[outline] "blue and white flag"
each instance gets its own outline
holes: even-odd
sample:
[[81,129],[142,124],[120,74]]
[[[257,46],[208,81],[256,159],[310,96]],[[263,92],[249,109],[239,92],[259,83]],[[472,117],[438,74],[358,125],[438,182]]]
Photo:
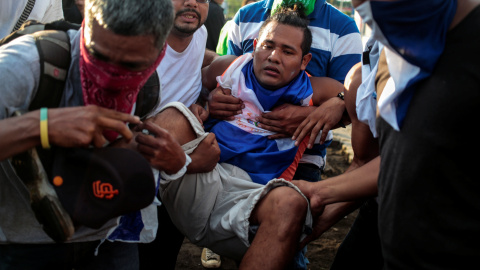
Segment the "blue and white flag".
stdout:
[[152,168],[154,176],[156,180],[156,189],[154,201],[148,206],[143,209],[121,216],[117,218],[117,226],[113,227],[107,234],[106,239],[112,242],[116,241],[134,243],[148,243],[153,241],[156,237],[158,226],[157,209],[161,204],[157,197],[159,190],[159,185],[161,180],[159,174],[160,174],[158,170]]
[[288,85],[276,90],[270,90],[261,86],[255,77],[253,70],[253,58],[250,52],[236,59],[225,72],[222,76],[217,77],[218,84],[226,89],[231,89],[232,95],[243,100],[245,107],[241,114],[235,116],[235,120],[227,121],[222,121],[210,119],[205,125],[206,129],[215,133],[221,152],[220,162],[225,162],[239,167],[248,172],[254,182],[265,184],[270,180],[279,176],[292,164],[298,148],[294,146],[294,142],[289,138],[271,140],[266,137],[275,133],[258,127],[255,118],[263,112],[267,112],[280,105],[287,103],[297,105],[308,106],[312,97],[313,91],[307,74],[303,71]]
[[440,56],[443,52],[447,32],[455,14],[458,0],[400,0],[391,2],[377,1],[368,1],[357,7],[356,11],[372,29],[372,36],[385,46],[385,52],[391,79],[385,87],[378,101],[379,113],[395,130],[400,130],[413,94],[419,82],[430,76]]

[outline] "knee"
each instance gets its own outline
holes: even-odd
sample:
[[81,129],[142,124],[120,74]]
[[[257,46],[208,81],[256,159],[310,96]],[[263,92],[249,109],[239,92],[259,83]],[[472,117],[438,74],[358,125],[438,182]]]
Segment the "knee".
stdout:
[[275,235],[275,238],[281,241],[286,241],[296,239],[300,236],[304,224],[308,206],[306,199],[293,189],[288,187],[278,187],[269,192],[264,199],[263,204],[269,206],[263,208],[258,214],[258,219],[260,227],[259,232],[266,230],[271,234]]
[[292,188],[288,187],[280,187],[273,189],[270,193],[269,200],[272,207],[269,212],[269,216],[274,219],[282,219],[288,223],[295,224],[302,223],[304,222],[308,207],[308,204],[305,198],[298,192]]

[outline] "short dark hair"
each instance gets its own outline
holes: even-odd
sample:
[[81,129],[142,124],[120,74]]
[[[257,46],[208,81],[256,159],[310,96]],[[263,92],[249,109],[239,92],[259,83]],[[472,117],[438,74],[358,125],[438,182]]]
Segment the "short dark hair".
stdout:
[[170,0],[142,0],[141,2],[136,0],[87,0],[85,8],[85,23],[91,28],[94,21],[104,28],[110,30],[115,34],[127,36],[146,35],[153,35],[156,40],[155,45],[158,48],[163,48],[164,44],[173,25],[174,20],[173,5]]
[[312,34],[309,28],[308,29],[309,21],[305,15],[304,6],[295,4],[292,6],[283,6],[275,13],[267,18],[264,22],[260,28],[259,32],[259,36],[261,36],[263,32],[265,27],[271,22],[277,22],[280,24],[287,25],[302,29],[304,38],[301,46],[302,52],[302,56],[306,55],[310,50],[312,42]]

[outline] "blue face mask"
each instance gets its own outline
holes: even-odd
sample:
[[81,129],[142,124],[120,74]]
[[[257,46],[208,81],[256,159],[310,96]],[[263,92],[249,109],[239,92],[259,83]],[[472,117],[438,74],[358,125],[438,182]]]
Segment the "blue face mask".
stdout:
[[367,25],[371,27],[373,37],[384,45],[390,72],[393,81],[387,85],[378,101],[380,115],[395,129],[399,130],[402,124],[415,88],[419,81],[429,77],[444,49],[447,32],[455,14],[458,0],[399,0],[394,2],[372,1],[366,1],[355,9]]
[[382,43],[395,51],[412,64],[431,71],[435,63],[432,59],[436,60],[443,51],[447,31],[456,12],[457,0],[400,0],[395,2],[372,1],[367,1],[358,7],[356,10],[369,26],[372,28],[374,37]]

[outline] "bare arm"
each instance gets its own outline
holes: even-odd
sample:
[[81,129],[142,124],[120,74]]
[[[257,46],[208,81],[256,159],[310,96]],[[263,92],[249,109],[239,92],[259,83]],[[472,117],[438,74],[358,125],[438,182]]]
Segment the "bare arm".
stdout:
[[[102,134],[104,130],[112,130],[117,132],[123,136],[126,140],[131,140],[133,136],[132,132],[128,128],[125,122],[139,124],[140,121],[138,117],[92,105],[88,106],[48,109],[48,136],[50,144],[65,147],[85,147],[92,144],[97,147],[102,147],[106,142],[106,138]],[[0,160],[3,160],[14,155],[25,151],[40,144],[40,116],[39,109],[20,116],[0,120],[0,152]]]
[[380,156],[378,156],[359,168],[346,172],[340,175],[323,180],[312,184],[307,184],[311,182],[299,180],[292,181],[304,192],[305,190],[305,195],[310,198],[312,208],[322,205],[326,205],[339,202],[351,201],[376,196],[377,194],[377,183],[380,166]]
[[312,99],[313,105],[318,106],[330,99],[337,96],[339,92],[344,92],[344,87],[341,83],[334,79],[327,77],[310,77],[311,84],[313,89],[313,95]]
[[379,156],[367,163],[363,166],[332,178],[313,183],[301,180],[293,181],[310,200],[310,204],[314,218],[314,232],[305,240],[304,244],[316,239],[324,232],[336,223],[344,216],[358,207],[363,199],[376,196],[378,191],[377,184],[380,165],[380,158]]
[[223,73],[228,67],[237,57],[233,55],[226,55],[222,56],[217,56],[210,64],[202,69],[202,82],[203,86],[209,90],[213,90],[217,85],[216,77],[222,75]]
[[202,67],[203,68],[211,64],[219,55],[215,52],[211,50],[207,49],[205,49],[204,57]]

